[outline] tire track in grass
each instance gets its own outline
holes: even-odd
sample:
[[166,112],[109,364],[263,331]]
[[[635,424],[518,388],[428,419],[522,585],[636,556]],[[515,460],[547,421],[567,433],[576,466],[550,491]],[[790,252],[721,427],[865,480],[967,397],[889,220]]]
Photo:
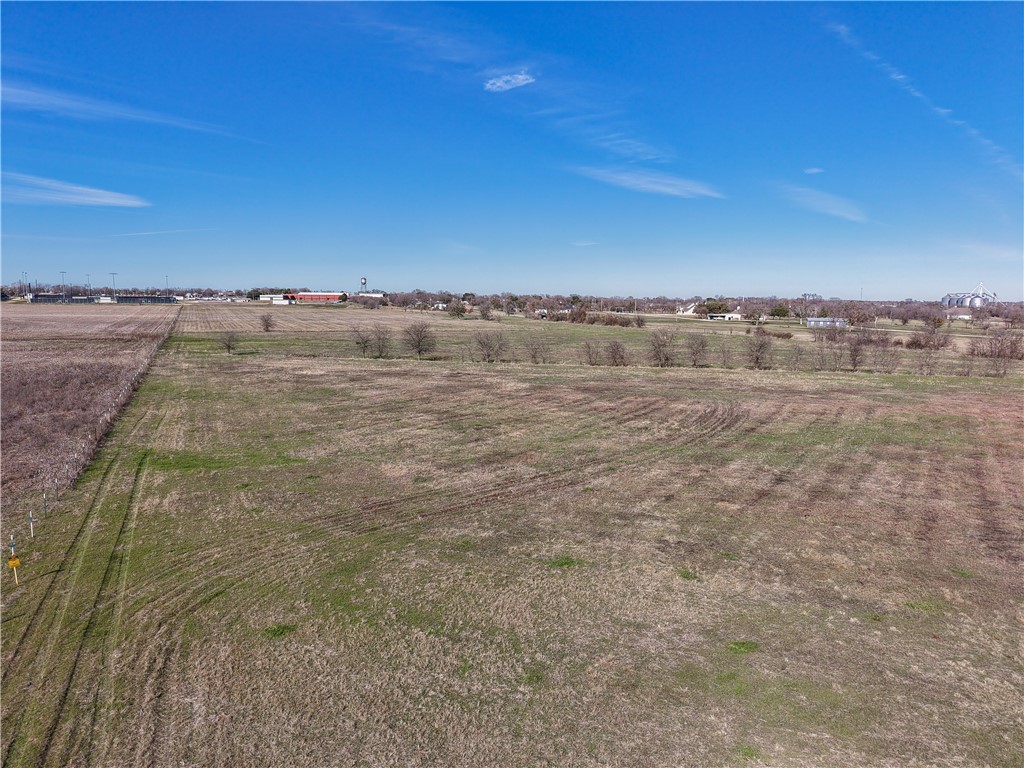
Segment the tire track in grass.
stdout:
[[[99,660],[99,670],[88,668],[80,674],[80,666],[83,662],[83,652],[97,631],[103,631],[103,621],[109,608],[112,615],[117,613],[116,594],[112,597],[107,594],[116,583],[125,558],[123,543],[131,526],[131,513],[137,494],[138,482],[148,460],[148,452],[144,451],[137,461],[120,525],[107,561],[101,581],[88,614],[89,618],[81,635],[71,668],[50,725],[38,763],[44,766],[56,743],[58,730],[62,724],[69,699],[73,690],[80,695],[85,691],[90,692],[93,703],[91,714],[88,718],[80,716],[71,717],[70,732],[64,737],[65,747],[58,765],[69,765],[73,755],[82,738],[88,739],[95,724],[95,713],[103,683],[105,660],[103,654]],[[105,628],[107,634],[101,654],[105,653],[115,629],[108,623]],[[81,730],[87,720],[90,727],[83,737]]]
[[[57,703],[58,714],[45,729],[43,742],[37,746],[39,752],[27,760],[15,759],[25,757],[22,753],[32,748],[32,734],[24,732],[46,717],[45,691],[52,675],[56,673],[54,653],[63,635],[69,609],[74,596],[79,587],[80,576],[93,534],[99,523],[100,513],[104,503],[111,493],[110,487],[115,468],[120,467],[124,449],[118,449],[111,458],[98,485],[92,501],[64,556],[61,566],[50,583],[31,620],[32,632],[27,631],[23,634],[15,653],[19,660],[17,667],[12,661],[7,670],[9,674],[15,674],[22,667],[36,697],[20,708],[18,718],[11,730],[12,734],[6,748],[3,762],[7,765],[41,765],[50,747],[50,741],[64,706],[70,681],[78,662],[85,639],[85,631],[79,638],[69,677]],[[35,656],[21,661],[21,651],[26,643],[31,644],[37,635],[41,635]],[[133,437],[144,420],[151,414],[148,410],[138,419],[129,432],[128,438]],[[52,616],[48,624],[41,619],[37,625],[37,617]],[[57,602],[57,606],[52,612],[45,609],[52,602]],[[95,600],[87,625],[92,622],[96,604]]]
[[[90,516],[96,507],[102,491],[107,483],[111,470],[119,457],[122,449],[118,448],[114,453],[104,469],[89,508],[62,557],[60,565],[52,572],[54,576],[47,585],[42,597],[37,603],[27,625],[18,640],[10,660],[0,674],[0,686],[6,687],[8,676],[17,669],[25,638],[33,631],[37,622],[43,614],[43,609],[49,600],[56,583],[62,575],[66,578],[68,562],[72,552],[90,520]],[[128,433],[133,436],[145,415],[144,413]]]
[[[120,552],[114,592],[111,625],[106,634],[101,662],[102,670],[95,685],[94,703],[87,736],[86,765],[92,764],[94,751],[100,723],[109,719],[114,709],[113,679],[114,675],[113,663],[123,617],[129,565],[139,514],[139,493],[143,485],[151,454],[147,448],[140,457],[128,503],[128,511],[124,519],[115,547],[115,552]],[[163,415],[153,431],[158,433],[163,422]],[[100,753],[100,763],[105,755],[105,747]],[[68,763],[67,756],[64,762]]]

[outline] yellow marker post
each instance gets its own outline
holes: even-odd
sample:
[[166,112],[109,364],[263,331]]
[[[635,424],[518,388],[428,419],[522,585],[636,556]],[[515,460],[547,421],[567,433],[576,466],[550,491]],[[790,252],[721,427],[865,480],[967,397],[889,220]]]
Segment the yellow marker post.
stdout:
[[17,573],[17,568],[21,565],[20,558],[16,556],[11,556],[8,560],[8,566],[13,570],[16,585],[19,585]]

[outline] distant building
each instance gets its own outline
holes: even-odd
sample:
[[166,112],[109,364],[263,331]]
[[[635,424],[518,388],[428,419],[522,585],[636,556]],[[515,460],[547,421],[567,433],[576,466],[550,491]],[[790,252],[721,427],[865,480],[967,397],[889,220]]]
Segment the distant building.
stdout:
[[846,329],[848,326],[848,321],[844,318],[820,317],[808,317],[805,325],[809,328],[825,328]]
[[[292,303],[301,304],[334,303],[347,300],[347,294],[344,292],[330,292],[310,291],[308,292],[299,292],[282,295],[282,300]],[[277,303],[276,297],[271,303]]]
[[995,294],[986,290],[982,282],[972,292],[952,293],[947,294],[940,300],[944,307],[978,308],[983,307],[993,303],[998,303],[998,299]]
[[709,314],[707,319],[712,320],[738,321],[743,319],[743,315],[738,312],[728,312],[730,313]]

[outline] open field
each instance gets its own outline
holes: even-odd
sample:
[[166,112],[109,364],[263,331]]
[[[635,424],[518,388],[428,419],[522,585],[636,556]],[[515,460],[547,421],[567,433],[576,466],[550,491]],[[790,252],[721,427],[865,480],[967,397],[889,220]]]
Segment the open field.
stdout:
[[[466,363],[480,358],[473,339],[477,333],[501,333],[509,344],[503,360],[529,362],[528,344],[538,341],[548,348],[547,362],[577,364],[584,360],[582,346],[588,342],[603,351],[609,342],[622,342],[631,364],[648,365],[648,338],[654,330],[667,330],[677,335],[677,365],[690,365],[682,341],[689,335],[707,336],[710,345],[702,366],[732,368],[748,366],[746,347],[753,329],[748,322],[718,322],[650,315],[645,328],[627,328],[545,321],[503,316],[489,323],[472,316],[457,320],[441,312],[404,311],[392,309],[370,310],[356,305],[341,307],[262,306],[255,304],[244,305],[208,304],[183,306],[176,328],[176,343],[195,350],[218,351],[211,343],[225,330],[237,332],[243,340],[240,349],[251,354],[338,358],[361,357],[352,337],[354,329],[381,326],[390,331],[392,356],[413,356],[402,344],[402,330],[414,322],[428,322],[438,339],[438,348],[428,358]],[[938,351],[904,349],[903,345],[924,329],[920,323],[906,327],[883,324],[876,334],[899,343],[898,347],[864,349],[860,370],[977,376],[991,372],[990,361],[965,355],[970,340],[984,333],[977,329],[952,331],[950,347]],[[772,323],[767,330],[792,334],[792,339],[773,338],[770,367],[795,371],[838,370],[851,368],[847,346],[816,343],[814,333],[796,323]],[[260,317],[267,314],[273,317],[274,330],[266,334],[260,330]],[[1008,370],[1018,376],[1024,375],[1021,360],[1008,361]]]
[[0,316],[0,363],[2,367],[2,491],[7,507],[30,492],[50,491],[50,496],[70,484],[90,459],[97,441],[106,431],[144,373],[153,355],[170,331],[179,308],[163,306],[131,306],[5,305]]
[[[400,331],[404,313],[282,307],[277,330],[260,333],[256,307],[184,307],[175,331],[90,466],[28,542],[22,525],[4,515],[2,538],[13,530],[23,544],[20,588],[4,575],[2,758],[10,766],[353,765],[492,765],[797,766],[1020,765],[1024,760],[1024,659],[1020,642],[1024,621],[1024,417],[1021,380],[804,371],[472,363],[471,332],[499,328],[520,344],[529,334],[548,333],[558,360],[568,363],[583,340],[623,339],[639,352],[649,331],[512,320],[494,324],[427,316],[443,340],[435,360],[363,360],[349,339],[351,323],[383,321]],[[215,336],[231,325],[243,335],[238,354],[224,354]]]

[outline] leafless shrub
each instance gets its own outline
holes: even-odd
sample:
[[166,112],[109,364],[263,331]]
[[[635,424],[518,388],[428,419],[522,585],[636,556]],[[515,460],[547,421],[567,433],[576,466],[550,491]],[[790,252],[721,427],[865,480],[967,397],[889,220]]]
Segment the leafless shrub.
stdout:
[[1011,361],[1024,359],[1024,336],[1021,332],[1007,329],[1003,329],[989,332],[983,337],[976,338],[971,341],[968,352],[969,356],[984,358],[988,360],[988,369],[990,374],[998,377],[1005,377],[1008,373]]
[[844,366],[848,347],[842,343],[842,336],[835,336],[825,333],[816,333],[814,337],[815,342],[814,367],[816,371],[840,371]]
[[758,369],[770,368],[771,364],[773,348],[773,343],[771,338],[767,333],[755,333],[745,340],[745,353],[747,360],[753,368]]
[[630,362],[630,358],[629,351],[621,341],[613,340],[607,343],[605,347],[605,356],[607,361],[610,366],[628,366]]
[[506,353],[509,347],[508,342],[504,334],[499,331],[481,331],[473,334],[473,347],[483,362],[493,363],[501,359]]
[[551,355],[551,348],[549,343],[541,339],[527,339],[524,346],[528,358],[532,364],[550,363]]
[[955,370],[955,375],[962,377],[971,377],[973,373],[975,358],[969,354],[959,357],[957,366]]
[[362,326],[356,326],[351,329],[353,341],[361,353],[362,357],[367,357],[373,344],[373,335],[368,329]]
[[652,332],[648,337],[648,357],[653,364],[658,367],[671,367],[675,362],[677,355],[677,339],[676,334],[664,329],[659,329]]
[[851,370],[855,372],[862,366],[866,357],[867,349],[871,342],[869,338],[865,333],[859,332],[855,332],[846,336],[847,346],[847,354]]
[[402,341],[407,348],[420,359],[426,354],[432,353],[437,348],[437,338],[429,323],[422,321],[417,321],[405,327],[402,332]]
[[484,302],[478,306],[478,311],[480,319],[485,321],[489,321],[493,319],[493,311],[490,302]]
[[217,339],[218,343],[230,356],[237,347],[239,342],[239,333],[232,331],[224,331],[218,335]]
[[451,316],[457,318],[463,317],[466,313],[466,305],[459,299],[454,298],[448,302],[447,309],[447,313]]
[[732,351],[726,342],[719,349],[719,357],[722,368],[730,368],[732,364]]
[[391,350],[392,338],[391,330],[386,326],[377,322],[371,329],[371,340],[370,350],[374,357],[379,358],[384,358],[389,356]]
[[584,342],[580,348],[580,358],[583,363],[592,366],[596,366],[601,364],[601,351],[597,344],[590,342]]
[[639,314],[635,314],[633,320],[634,325],[638,328],[642,328],[646,326],[647,323],[645,317]]
[[930,350],[939,350],[949,346],[952,342],[952,338],[950,332],[941,330],[939,326],[929,325],[924,331],[914,334],[906,343],[907,349]]
[[276,318],[270,313],[263,313],[259,317],[260,326],[263,332],[271,332],[274,328],[276,324]]
[[934,375],[937,368],[937,350],[933,348],[925,348],[917,351],[914,359],[916,371],[923,375]]
[[899,346],[893,343],[875,345],[872,349],[871,354],[871,362],[874,370],[885,374],[892,374],[897,370],[900,360],[902,354]]
[[697,367],[703,363],[709,353],[710,347],[710,343],[705,334],[688,334],[684,336],[683,345],[690,360],[693,367]]
[[791,369],[795,371],[801,370],[803,361],[805,356],[805,349],[802,343],[797,343],[790,349],[789,360]]

